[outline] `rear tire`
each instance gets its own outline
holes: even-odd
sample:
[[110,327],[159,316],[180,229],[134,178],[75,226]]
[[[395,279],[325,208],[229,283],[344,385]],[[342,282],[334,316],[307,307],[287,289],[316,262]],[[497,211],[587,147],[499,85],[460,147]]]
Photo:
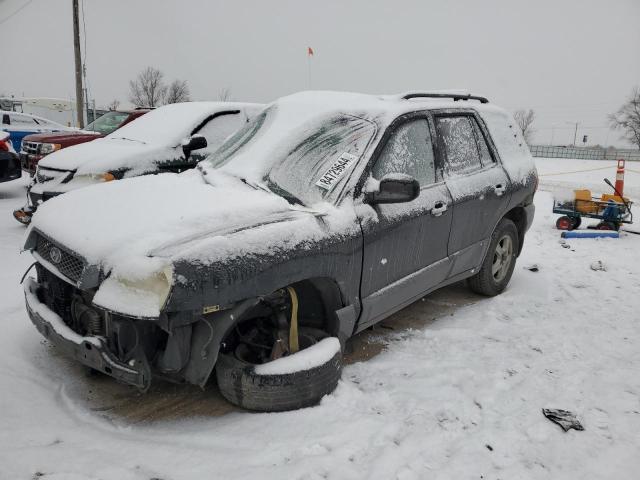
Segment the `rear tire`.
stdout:
[[503,218],[498,224],[493,232],[488,250],[484,260],[478,273],[466,281],[471,290],[479,294],[487,296],[494,296],[499,294],[505,289],[509,282],[515,266],[517,254],[519,250],[519,238],[517,229],[515,225],[511,220]]

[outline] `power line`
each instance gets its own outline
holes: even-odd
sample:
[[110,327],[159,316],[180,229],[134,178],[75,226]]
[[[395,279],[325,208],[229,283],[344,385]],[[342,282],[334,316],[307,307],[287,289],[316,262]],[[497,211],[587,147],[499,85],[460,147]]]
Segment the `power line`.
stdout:
[[15,11],[0,21],[0,25],[4,23],[10,19],[21,11],[29,5],[34,0],[27,0],[27,2],[20,7]]

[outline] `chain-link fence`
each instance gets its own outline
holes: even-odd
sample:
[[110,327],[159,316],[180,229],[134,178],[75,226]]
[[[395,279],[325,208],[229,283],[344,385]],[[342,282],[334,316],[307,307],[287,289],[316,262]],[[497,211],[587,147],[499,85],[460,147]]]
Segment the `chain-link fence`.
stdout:
[[640,161],[640,150],[628,149],[611,149],[593,148],[573,147],[536,145],[529,146],[531,153],[534,157],[559,158],[598,160],[612,160],[623,159],[629,161]]

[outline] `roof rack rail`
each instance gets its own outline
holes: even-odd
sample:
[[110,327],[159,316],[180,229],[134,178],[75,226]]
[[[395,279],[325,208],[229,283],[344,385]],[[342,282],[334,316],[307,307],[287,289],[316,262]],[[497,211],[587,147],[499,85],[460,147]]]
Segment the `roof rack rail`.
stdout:
[[416,98],[450,98],[455,101],[464,100],[477,100],[481,103],[489,103],[489,100],[485,97],[468,94],[454,93],[439,93],[417,92],[409,92],[411,93],[404,94],[401,98],[405,100]]

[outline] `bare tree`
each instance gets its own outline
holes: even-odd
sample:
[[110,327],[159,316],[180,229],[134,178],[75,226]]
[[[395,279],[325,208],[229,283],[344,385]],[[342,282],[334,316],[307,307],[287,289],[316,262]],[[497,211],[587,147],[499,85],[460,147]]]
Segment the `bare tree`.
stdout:
[[140,73],[136,79],[129,82],[130,89],[129,96],[129,100],[135,105],[141,107],[154,107],[162,105],[166,99],[167,91],[167,87],[164,83],[163,79],[164,75],[161,71],[152,67],[148,67]]
[[523,109],[514,112],[514,118],[527,144],[530,144],[534,131],[533,127],[533,123],[535,119],[535,113],[531,108],[527,111]]
[[165,103],[169,104],[181,102],[186,102],[190,101],[190,94],[188,86],[186,80],[175,80],[169,85]]
[[228,87],[224,87],[219,91],[218,96],[218,100],[224,102],[232,101],[231,100],[231,89]]
[[635,87],[627,101],[617,112],[609,116],[610,125],[614,129],[619,129],[623,131],[623,138],[636,146],[640,149],[640,87]]
[[120,104],[120,101],[116,99],[114,99],[107,105],[108,110],[113,111],[117,110]]

